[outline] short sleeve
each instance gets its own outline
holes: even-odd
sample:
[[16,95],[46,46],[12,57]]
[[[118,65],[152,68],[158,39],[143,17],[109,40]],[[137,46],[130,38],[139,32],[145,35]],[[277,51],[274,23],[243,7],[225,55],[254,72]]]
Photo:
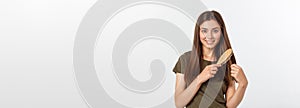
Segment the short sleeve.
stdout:
[[181,61],[182,61],[180,57],[179,58],[174,68],[173,67],[173,72],[175,72],[175,74],[178,73],[182,73],[181,70],[181,63],[182,65]]
[[190,54],[190,52],[187,52],[185,53],[179,57],[179,58],[174,68],[173,69],[173,73],[174,71],[176,75],[176,73],[180,73],[184,74],[185,68],[189,60]]

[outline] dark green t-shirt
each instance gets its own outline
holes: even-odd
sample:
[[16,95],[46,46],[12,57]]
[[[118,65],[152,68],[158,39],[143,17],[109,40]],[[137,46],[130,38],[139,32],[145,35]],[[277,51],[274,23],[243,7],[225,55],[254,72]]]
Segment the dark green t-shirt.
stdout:
[[[202,84],[198,91],[193,98],[187,105],[186,107],[189,108],[226,108],[226,102],[225,95],[227,90],[227,86],[225,83],[224,77],[225,73],[225,66],[223,66],[219,68],[217,74],[212,78]],[[180,57],[173,70],[176,73],[180,73],[184,74],[185,68],[188,65],[191,53],[191,51],[189,51],[180,56]],[[215,62],[208,61],[201,58],[199,63],[201,64],[200,71],[200,72],[208,65],[215,63]],[[201,106],[200,104],[201,102]]]

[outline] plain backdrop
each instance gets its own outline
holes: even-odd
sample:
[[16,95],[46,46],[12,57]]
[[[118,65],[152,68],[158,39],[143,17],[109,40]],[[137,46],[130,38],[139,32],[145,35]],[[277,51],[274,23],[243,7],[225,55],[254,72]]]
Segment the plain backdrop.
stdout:
[[[97,0],[0,0],[0,108],[86,108],[87,106],[80,94],[77,88],[72,65],[73,44],[77,29],[83,17],[88,10]],[[300,2],[296,0],[256,0],[240,1],[228,0],[224,1],[214,0],[203,0],[204,4],[210,9],[218,10],[222,15],[224,19],[238,64],[242,65],[248,78],[249,84],[244,100],[240,105],[241,108],[264,108],[268,107],[277,108],[285,107],[292,108],[300,107],[299,100],[300,92],[300,72],[299,68],[300,52],[299,48],[300,36],[299,28],[300,22],[300,6]]]

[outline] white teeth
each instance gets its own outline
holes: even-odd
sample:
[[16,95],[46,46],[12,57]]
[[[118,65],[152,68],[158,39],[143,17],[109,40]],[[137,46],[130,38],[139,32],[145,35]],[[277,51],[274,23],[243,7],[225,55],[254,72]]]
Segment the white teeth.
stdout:
[[209,44],[211,44],[215,41],[213,40],[207,40],[205,41]]

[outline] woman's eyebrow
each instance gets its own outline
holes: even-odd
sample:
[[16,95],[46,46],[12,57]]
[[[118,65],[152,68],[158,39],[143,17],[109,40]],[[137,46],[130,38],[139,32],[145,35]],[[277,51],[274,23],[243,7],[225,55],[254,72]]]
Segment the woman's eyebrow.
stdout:
[[221,27],[213,27],[215,28],[211,28],[214,29],[219,29]]
[[[221,27],[213,27],[215,28],[211,28],[214,29],[219,29]],[[209,28],[200,27],[200,29],[207,29]]]

